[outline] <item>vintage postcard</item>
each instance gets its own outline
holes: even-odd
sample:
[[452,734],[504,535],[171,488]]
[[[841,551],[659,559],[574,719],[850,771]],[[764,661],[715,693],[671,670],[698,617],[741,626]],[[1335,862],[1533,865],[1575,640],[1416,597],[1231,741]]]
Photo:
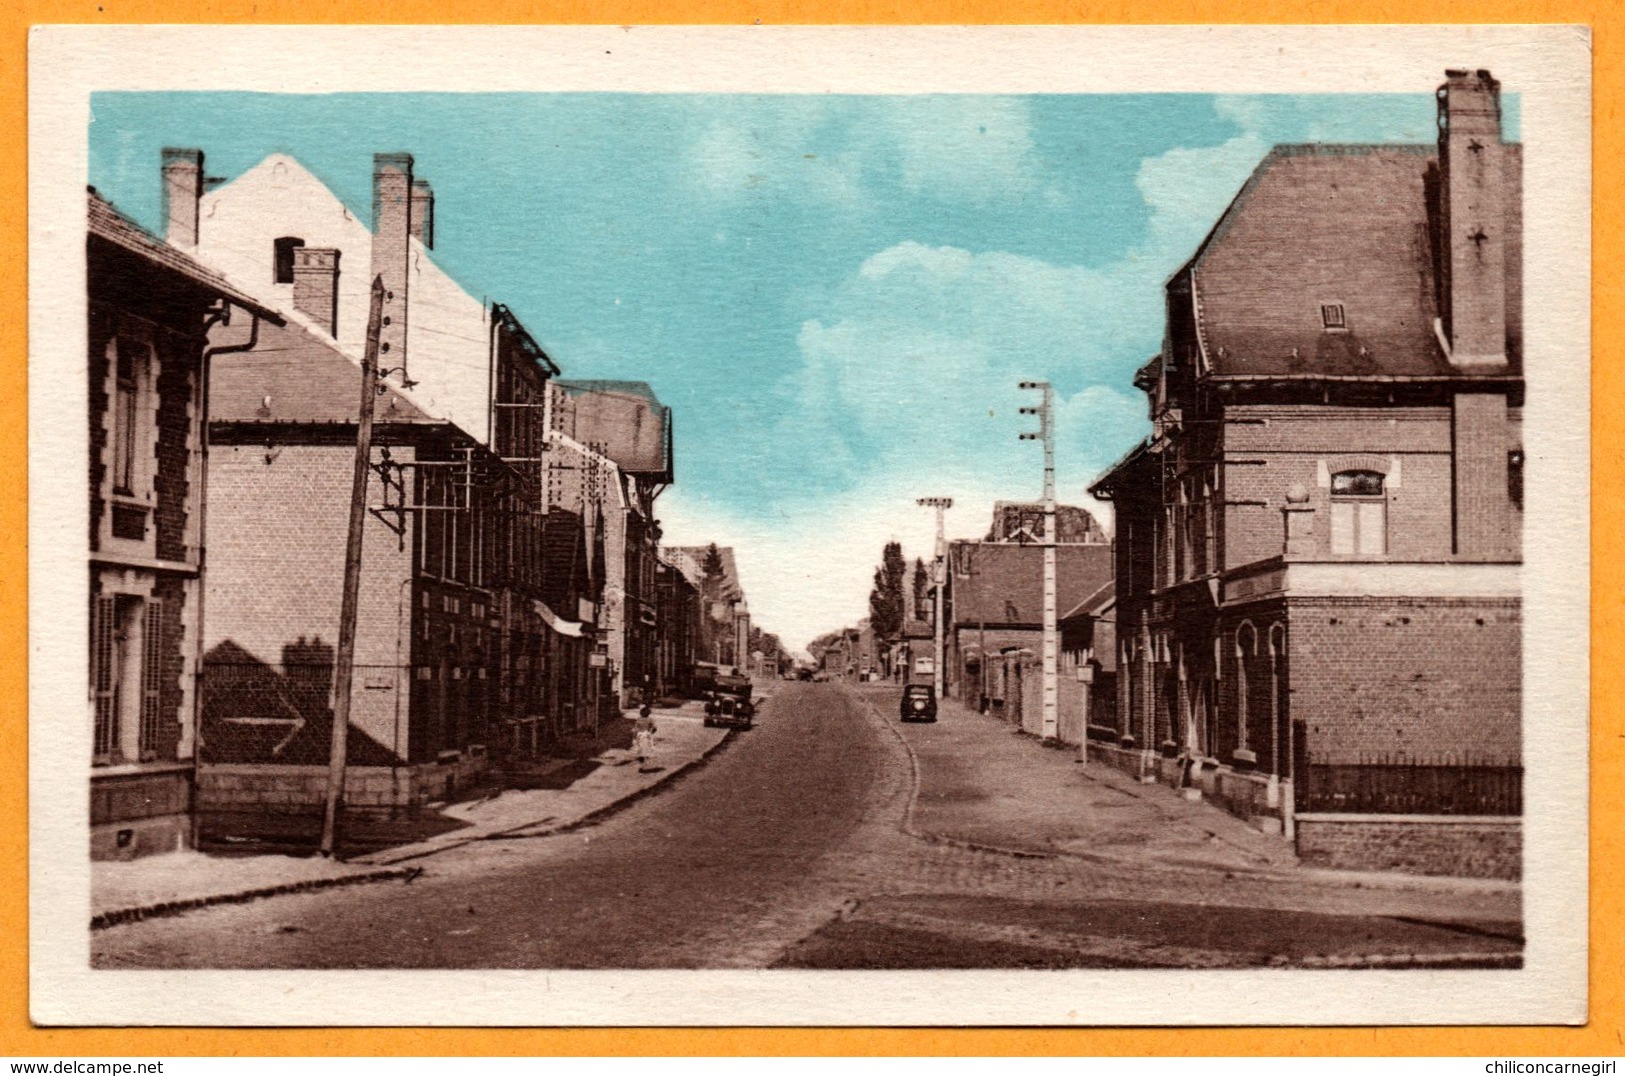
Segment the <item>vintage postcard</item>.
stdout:
[[30,48],[31,1011],[41,1025],[1068,1025],[1576,1023],[1586,1011],[1590,55],[1575,27],[797,28],[38,27]]

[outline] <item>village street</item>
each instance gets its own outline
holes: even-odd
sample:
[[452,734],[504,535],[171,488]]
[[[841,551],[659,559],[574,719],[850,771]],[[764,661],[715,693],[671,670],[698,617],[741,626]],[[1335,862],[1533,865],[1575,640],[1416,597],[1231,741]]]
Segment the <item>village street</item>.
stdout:
[[998,721],[946,703],[938,724],[898,726],[895,688],[777,682],[755,729],[742,733],[701,766],[593,827],[545,837],[481,840],[425,858],[420,877],[207,908],[98,930],[91,937],[97,967],[451,968],[946,967],[1509,966],[1521,953],[1518,888],[1506,883],[1313,872],[1297,867],[1281,843],[1214,809],[1041,746]]

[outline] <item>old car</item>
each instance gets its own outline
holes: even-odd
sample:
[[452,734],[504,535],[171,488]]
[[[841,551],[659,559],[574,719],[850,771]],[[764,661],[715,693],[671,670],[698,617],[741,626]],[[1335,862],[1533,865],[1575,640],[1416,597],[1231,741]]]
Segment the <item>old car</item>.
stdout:
[[704,724],[708,727],[722,727],[748,729],[752,728],[755,709],[754,705],[748,696],[743,697],[725,692],[715,692],[706,700]]
[[933,722],[937,720],[937,704],[933,685],[912,684],[905,687],[900,702],[900,719],[905,722],[912,721]]

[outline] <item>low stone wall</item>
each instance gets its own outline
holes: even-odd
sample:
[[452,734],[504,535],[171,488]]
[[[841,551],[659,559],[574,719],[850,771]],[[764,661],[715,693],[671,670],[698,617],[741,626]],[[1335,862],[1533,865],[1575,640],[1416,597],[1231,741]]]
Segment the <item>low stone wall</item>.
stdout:
[[1313,813],[1296,816],[1297,853],[1304,864],[1335,869],[1392,871],[1429,875],[1450,875],[1517,880],[1521,878],[1521,819],[1516,817]]
[[[199,766],[197,778],[197,811],[204,813],[255,811],[300,815],[320,812],[324,809],[328,776],[327,767],[266,764],[207,764]],[[489,766],[484,755],[444,762],[395,767],[347,767],[345,778],[345,805],[352,810],[395,814],[416,809],[431,801],[448,799],[480,778]]]

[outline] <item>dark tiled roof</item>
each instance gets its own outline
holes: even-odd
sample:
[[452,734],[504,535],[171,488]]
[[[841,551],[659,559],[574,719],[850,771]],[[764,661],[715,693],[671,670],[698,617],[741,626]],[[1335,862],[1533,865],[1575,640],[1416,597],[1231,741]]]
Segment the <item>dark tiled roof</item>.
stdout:
[[[1043,546],[1007,543],[954,542],[950,551],[952,578],[952,619],[955,624],[1037,624],[1043,620]],[[1057,610],[1068,610],[1103,587],[1113,578],[1112,545],[1100,543],[1057,546]]]
[[1105,609],[1111,606],[1115,600],[1115,580],[1109,580],[1098,589],[1061,615],[1059,619],[1064,622],[1081,616],[1097,616]]
[[204,288],[259,316],[280,324],[282,318],[226,281],[224,277],[177,248],[150,234],[121,213],[92,189],[88,193],[88,234],[136,254]]
[[[254,350],[217,356],[212,363],[210,382],[210,419],[223,422],[324,423],[357,421],[360,393],[360,365],[331,342],[291,321],[284,325],[262,328]],[[376,401],[375,419],[380,422],[437,422],[387,385]]]
[[[1437,157],[1434,147],[1417,145],[1310,145],[1275,147],[1256,170],[1181,275],[1192,281],[1198,330],[1212,372],[1222,375],[1326,375],[1342,377],[1465,376],[1443,354],[1433,324],[1438,314],[1435,260]],[[1509,193],[1508,351],[1515,364],[1521,335],[1519,264],[1521,244],[1521,153],[1510,144],[1505,157]],[[1321,305],[1342,304],[1348,331],[1329,332],[1322,322]]]

